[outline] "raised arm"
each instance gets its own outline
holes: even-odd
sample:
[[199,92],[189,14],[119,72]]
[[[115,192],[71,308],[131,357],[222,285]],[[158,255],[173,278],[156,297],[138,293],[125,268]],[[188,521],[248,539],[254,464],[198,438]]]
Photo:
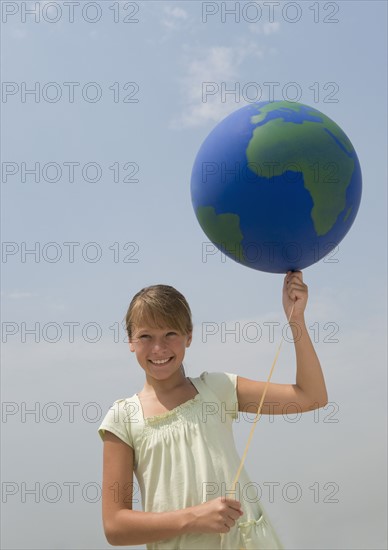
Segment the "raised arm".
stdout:
[[[324,379],[320,363],[308,333],[304,317],[304,312],[308,297],[308,288],[303,281],[302,272],[289,272],[284,279],[283,290],[283,306],[288,320],[293,306],[294,306],[290,323],[293,335],[296,358],[296,380],[294,384],[285,384],[269,383],[261,414],[282,414],[287,406],[293,403],[297,406],[295,412],[305,412],[325,406],[328,402],[328,398]],[[237,378],[237,394],[240,411],[256,413],[266,384],[262,381],[257,381],[241,377]],[[292,412],[291,406],[287,412]]]

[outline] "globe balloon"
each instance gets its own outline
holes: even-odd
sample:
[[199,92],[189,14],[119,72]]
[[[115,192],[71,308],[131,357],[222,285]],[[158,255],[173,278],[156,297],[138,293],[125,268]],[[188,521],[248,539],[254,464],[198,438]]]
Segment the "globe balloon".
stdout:
[[303,269],[334,253],[354,222],[360,205],[362,189],[361,169],[354,147],[345,133],[333,120],[315,108],[296,102],[274,101],[254,103],[244,106],[223,119],[207,136],[199,150],[194,163],[191,180],[191,198],[196,217],[208,239],[225,255],[245,266],[265,272],[278,273]]

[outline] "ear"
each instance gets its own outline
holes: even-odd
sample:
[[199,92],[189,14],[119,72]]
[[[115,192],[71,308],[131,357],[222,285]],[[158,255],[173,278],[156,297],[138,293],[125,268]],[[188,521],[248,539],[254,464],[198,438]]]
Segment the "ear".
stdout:
[[192,332],[187,335],[188,337],[186,343],[186,347],[189,347],[192,341]]
[[133,343],[131,342],[129,342],[129,347],[131,352],[135,352],[135,347]]

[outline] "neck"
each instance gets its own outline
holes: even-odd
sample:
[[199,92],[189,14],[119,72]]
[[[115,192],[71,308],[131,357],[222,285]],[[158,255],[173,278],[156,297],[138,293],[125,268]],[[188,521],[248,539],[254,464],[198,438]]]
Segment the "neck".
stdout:
[[146,380],[142,392],[147,393],[153,393],[159,395],[173,391],[177,389],[180,389],[190,383],[185,374],[184,368],[182,364],[179,370],[175,372],[172,376],[165,380],[158,380],[147,375],[146,376]]

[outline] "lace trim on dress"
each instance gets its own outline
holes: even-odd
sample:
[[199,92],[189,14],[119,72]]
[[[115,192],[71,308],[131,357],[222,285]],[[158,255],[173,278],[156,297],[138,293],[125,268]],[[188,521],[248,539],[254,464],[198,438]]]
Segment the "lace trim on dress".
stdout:
[[192,416],[191,412],[192,413],[198,402],[202,401],[202,396],[198,392],[194,397],[175,407],[172,410],[145,418],[143,417],[145,426],[146,425],[168,424],[170,420],[177,418],[180,416],[188,417]]

